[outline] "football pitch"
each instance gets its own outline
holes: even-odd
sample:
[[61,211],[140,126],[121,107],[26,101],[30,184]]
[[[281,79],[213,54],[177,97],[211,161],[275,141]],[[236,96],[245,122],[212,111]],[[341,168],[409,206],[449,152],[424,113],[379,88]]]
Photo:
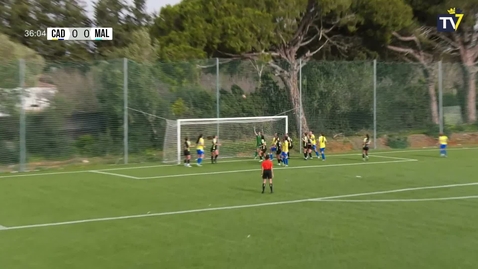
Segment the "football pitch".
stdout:
[[275,166],[274,193],[261,193],[260,165],[256,159],[227,159],[213,165],[206,159],[203,167],[186,167],[174,165],[141,165],[100,167],[95,170],[84,170],[0,175],[0,268],[11,269],[99,268],[105,269],[202,268],[365,268],[369,269],[436,268],[476,268],[478,243],[478,197],[477,148],[450,148],[448,158],[440,158],[437,149],[371,152],[369,162],[363,162],[359,153],[329,155],[325,162],[315,159],[305,161],[296,153],[287,168]]

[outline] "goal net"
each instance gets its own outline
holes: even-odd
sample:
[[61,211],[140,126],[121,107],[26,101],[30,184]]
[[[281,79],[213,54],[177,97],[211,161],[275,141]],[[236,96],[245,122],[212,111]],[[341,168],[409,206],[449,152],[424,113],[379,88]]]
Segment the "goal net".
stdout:
[[269,116],[267,117],[249,117],[227,118],[215,118],[193,119],[167,120],[167,124],[164,142],[163,153],[163,162],[170,163],[176,162],[181,164],[183,157],[183,146],[185,138],[188,137],[191,142],[192,154],[195,154],[195,149],[197,137],[202,134],[205,141],[205,151],[207,155],[212,143],[211,139],[214,135],[218,136],[220,158],[247,157],[251,157],[256,149],[256,143],[254,129],[263,133],[268,144],[269,145],[275,132],[282,135],[288,132],[288,116]]

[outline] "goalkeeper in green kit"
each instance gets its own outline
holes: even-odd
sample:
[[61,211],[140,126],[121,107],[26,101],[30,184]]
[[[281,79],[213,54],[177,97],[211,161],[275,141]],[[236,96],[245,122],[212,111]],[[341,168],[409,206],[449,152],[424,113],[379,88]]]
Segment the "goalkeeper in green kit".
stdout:
[[263,132],[256,132],[256,130],[254,126],[254,131],[256,138],[256,146],[255,155],[254,159],[258,159],[257,158],[260,153],[261,148],[262,144],[262,136]]

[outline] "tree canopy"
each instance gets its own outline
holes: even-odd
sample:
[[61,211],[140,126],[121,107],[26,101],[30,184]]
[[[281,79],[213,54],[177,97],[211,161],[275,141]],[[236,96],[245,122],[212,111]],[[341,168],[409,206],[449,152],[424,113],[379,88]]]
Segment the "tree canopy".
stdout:
[[[164,8],[152,28],[151,33],[162,45],[159,50],[160,57],[170,60],[181,60],[185,58],[223,56],[257,60],[267,58],[266,62],[280,77],[289,90],[293,107],[299,109],[298,70],[320,51],[327,48],[335,50],[342,54],[346,54],[349,47],[360,42],[359,35],[387,43],[393,31],[409,26],[412,20],[412,9],[401,0],[386,1],[382,0],[364,1],[343,0],[339,1],[332,0],[254,1],[222,0],[209,1],[201,0],[186,0],[177,5]],[[307,131],[308,125],[305,118],[301,118],[302,124]],[[296,117],[303,115],[303,111],[296,111]]]

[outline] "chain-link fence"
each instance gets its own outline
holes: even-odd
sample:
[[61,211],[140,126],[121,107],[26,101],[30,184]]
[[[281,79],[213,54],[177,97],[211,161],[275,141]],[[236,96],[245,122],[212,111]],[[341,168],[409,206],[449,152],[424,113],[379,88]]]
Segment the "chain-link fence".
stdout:
[[279,68],[288,72],[278,72],[278,68],[263,61],[219,59],[166,63],[139,63],[125,59],[121,59],[88,63],[44,63],[26,60],[0,64],[0,171],[22,171],[82,163],[128,163],[161,161],[167,119],[270,116],[286,114],[289,118],[289,131],[293,137],[298,137],[299,133],[310,130],[316,133],[323,133],[336,143],[331,146],[339,151],[357,149],[363,136],[368,133],[374,138],[374,148],[393,148],[410,146],[405,137],[415,134],[435,136],[440,132],[446,133],[464,131],[477,127],[476,123],[469,122],[470,112],[468,99],[471,86],[469,76],[460,64],[439,62],[427,67],[412,63],[386,63],[373,61],[355,62],[309,62],[297,71],[285,65]]

